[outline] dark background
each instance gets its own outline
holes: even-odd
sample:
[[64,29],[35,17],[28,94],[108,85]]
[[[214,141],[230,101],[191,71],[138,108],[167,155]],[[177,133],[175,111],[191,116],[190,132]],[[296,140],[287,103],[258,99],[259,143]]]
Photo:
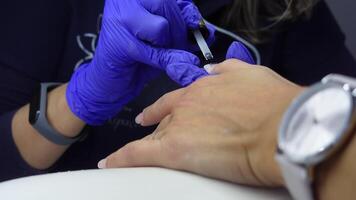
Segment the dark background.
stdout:
[[348,48],[352,51],[352,53],[356,59],[356,0],[326,0],[328,3],[339,23],[342,29],[346,35],[347,37],[347,44]]

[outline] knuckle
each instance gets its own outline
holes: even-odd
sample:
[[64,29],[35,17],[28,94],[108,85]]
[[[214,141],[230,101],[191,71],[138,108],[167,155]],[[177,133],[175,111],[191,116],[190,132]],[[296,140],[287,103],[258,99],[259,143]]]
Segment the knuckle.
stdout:
[[257,68],[260,72],[261,73],[265,74],[269,74],[273,71],[269,68],[264,66],[257,66]]
[[169,125],[173,118],[173,114],[170,114],[165,117],[164,118],[160,123],[158,127],[160,131],[161,130],[165,128],[163,127],[167,127]]
[[183,94],[181,99],[178,101],[176,106],[174,110],[176,112],[173,112],[174,116],[179,115],[180,108],[187,109],[187,107],[191,107],[195,105],[200,102],[201,102],[201,99],[200,99],[202,92],[201,87],[197,86],[192,86],[194,87],[187,88],[186,93]]
[[181,109],[178,108],[173,111],[172,112],[170,120],[170,125],[168,129],[170,131],[175,128],[180,126],[180,122],[184,122],[186,119],[187,118],[183,117]]
[[234,71],[243,69],[244,68],[250,65],[248,65],[248,64],[236,59],[228,59],[221,63],[216,66],[216,70],[219,71],[223,72],[224,71],[230,71],[234,70]]
[[169,93],[167,93],[163,95],[162,96],[160,99],[161,104],[162,103],[166,101],[168,101],[168,99],[169,99],[171,94]]
[[159,33],[161,35],[163,34],[164,35],[168,34],[168,29],[169,25],[168,21],[164,20],[160,20],[155,23],[151,23],[150,26],[145,26],[145,27],[150,29],[148,30],[143,30],[146,31],[152,31],[152,30]]
[[125,154],[129,157],[133,157],[131,156],[136,154],[138,149],[137,148],[137,147],[134,143],[130,143],[126,145],[124,149],[125,150]]
[[224,66],[225,66],[235,65],[241,62],[236,59],[228,59],[226,60],[221,64]]
[[112,167],[116,167],[117,165],[117,158],[116,154],[114,154],[108,157],[107,158],[107,166]]
[[199,79],[192,84],[188,87],[188,90],[192,90],[203,87],[207,86],[211,84],[211,81],[212,77],[211,77],[207,76],[209,77],[204,77],[200,79]]
[[122,149],[125,160],[125,162],[130,163],[130,164],[134,163],[136,155],[137,155],[138,151],[138,149],[136,145],[133,144],[135,143],[131,143],[129,144],[128,144]]
[[169,140],[167,140],[165,144],[167,145],[167,155],[170,160],[176,163],[171,163],[176,166],[181,163],[184,157],[184,148],[182,148],[182,144],[180,136],[179,138],[176,134],[171,134],[171,136]]
[[[119,15],[118,19],[121,23],[125,25],[129,25],[132,20],[132,16],[125,12],[123,12]],[[114,22],[112,19],[112,23]]]
[[169,94],[165,94],[160,98],[159,98],[156,105],[157,105],[157,108],[155,109],[159,109],[161,107],[165,107],[168,103],[170,98],[170,94],[168,93]]

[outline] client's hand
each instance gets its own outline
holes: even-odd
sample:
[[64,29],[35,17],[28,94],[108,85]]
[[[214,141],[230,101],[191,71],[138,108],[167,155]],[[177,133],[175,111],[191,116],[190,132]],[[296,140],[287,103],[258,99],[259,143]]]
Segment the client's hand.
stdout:
[[150,135],[143,139],[128,144],[99,163],[99,168],[157,166],[187,171],[211,177],[244,184],[272,186],[279,186],[283,184],[282,178],[278,167],[274,159],[276,144],[277,129],[283,114],[293,99],[301,92],[302,88],[284,79],[269,69],[265,67],[251,65],[237,60],[229,60],[216,66],[213,70],[214,76],[207,77],[199,80],[187,88],[175,91],[164,96],[137,117],[137,122],[145,127],[160,122],[159,127]]

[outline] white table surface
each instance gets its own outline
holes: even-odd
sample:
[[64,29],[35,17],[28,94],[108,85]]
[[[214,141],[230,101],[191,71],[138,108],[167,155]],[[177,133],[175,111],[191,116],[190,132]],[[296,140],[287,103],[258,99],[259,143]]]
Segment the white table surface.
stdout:
[[128,169],[94,170],[79,171],[59,173],[29,177],[0,183],[0,200],[77,200],[81,199],[86,200],[118,200],[122,199],[129,200],[159,200],[163,199],[176,200],[289,200],[291,199],[285,190],[266,189],[247,187],[207,178],[187,173],[157,168],[132,168]]

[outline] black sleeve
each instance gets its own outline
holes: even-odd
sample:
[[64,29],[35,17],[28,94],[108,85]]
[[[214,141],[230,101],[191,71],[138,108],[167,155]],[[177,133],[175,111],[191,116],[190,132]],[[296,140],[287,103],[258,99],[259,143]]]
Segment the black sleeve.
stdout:
[[311,17],[309,20],[303,19],[291,24],[287,32],[283,37],[284,39],[277,57],[281,58],[274,64],[280,66],[279,71],[281,74],[290,80],[303,85],[309,85],[318,81],[328,74],[333,73],[337,73],[346,75],[356,77],[356,63],[353,57],[345,45],[345,37],[328,7],[324,1],[321,1],[315,8]]
[[2,160],[0,170],[0,182],[3,181],[21,177],[32,175],[40,174],[45,171],[36,170],[31,167],[24,161],[19,152],[14,142],[11,132],[11,122],[15,112],[13,111],[0,116],[0,132],[1,136],[0,143],[0,159]]
[[[11,129],[11,124],[13,116],[17,109],[28,103],[35,89],[40,82],[45,82],[52,81],[55,75],[56,69],[59,64],[65,39],[67,15],[66,8],[66,1],[42,0],[31,1],[9,0],[5,0],[1,2],[0,11],[0,111],[0,160],[2,160],[0,168],[0,181],[32,174],[40,173],[29,166],[23,161],[13,141]],[[21,126],[20,123],[15,126]]]
[[4,67],[10,67],[24,74],[33,79],[40,81],[50,81],[56,74],[56,69],[60,64],[63,52],[67,30],[69,14],[69,9],[66,1],[50,0],[37,0],[33,1],[13,0],[2,0],[0,8],[0,64]]

